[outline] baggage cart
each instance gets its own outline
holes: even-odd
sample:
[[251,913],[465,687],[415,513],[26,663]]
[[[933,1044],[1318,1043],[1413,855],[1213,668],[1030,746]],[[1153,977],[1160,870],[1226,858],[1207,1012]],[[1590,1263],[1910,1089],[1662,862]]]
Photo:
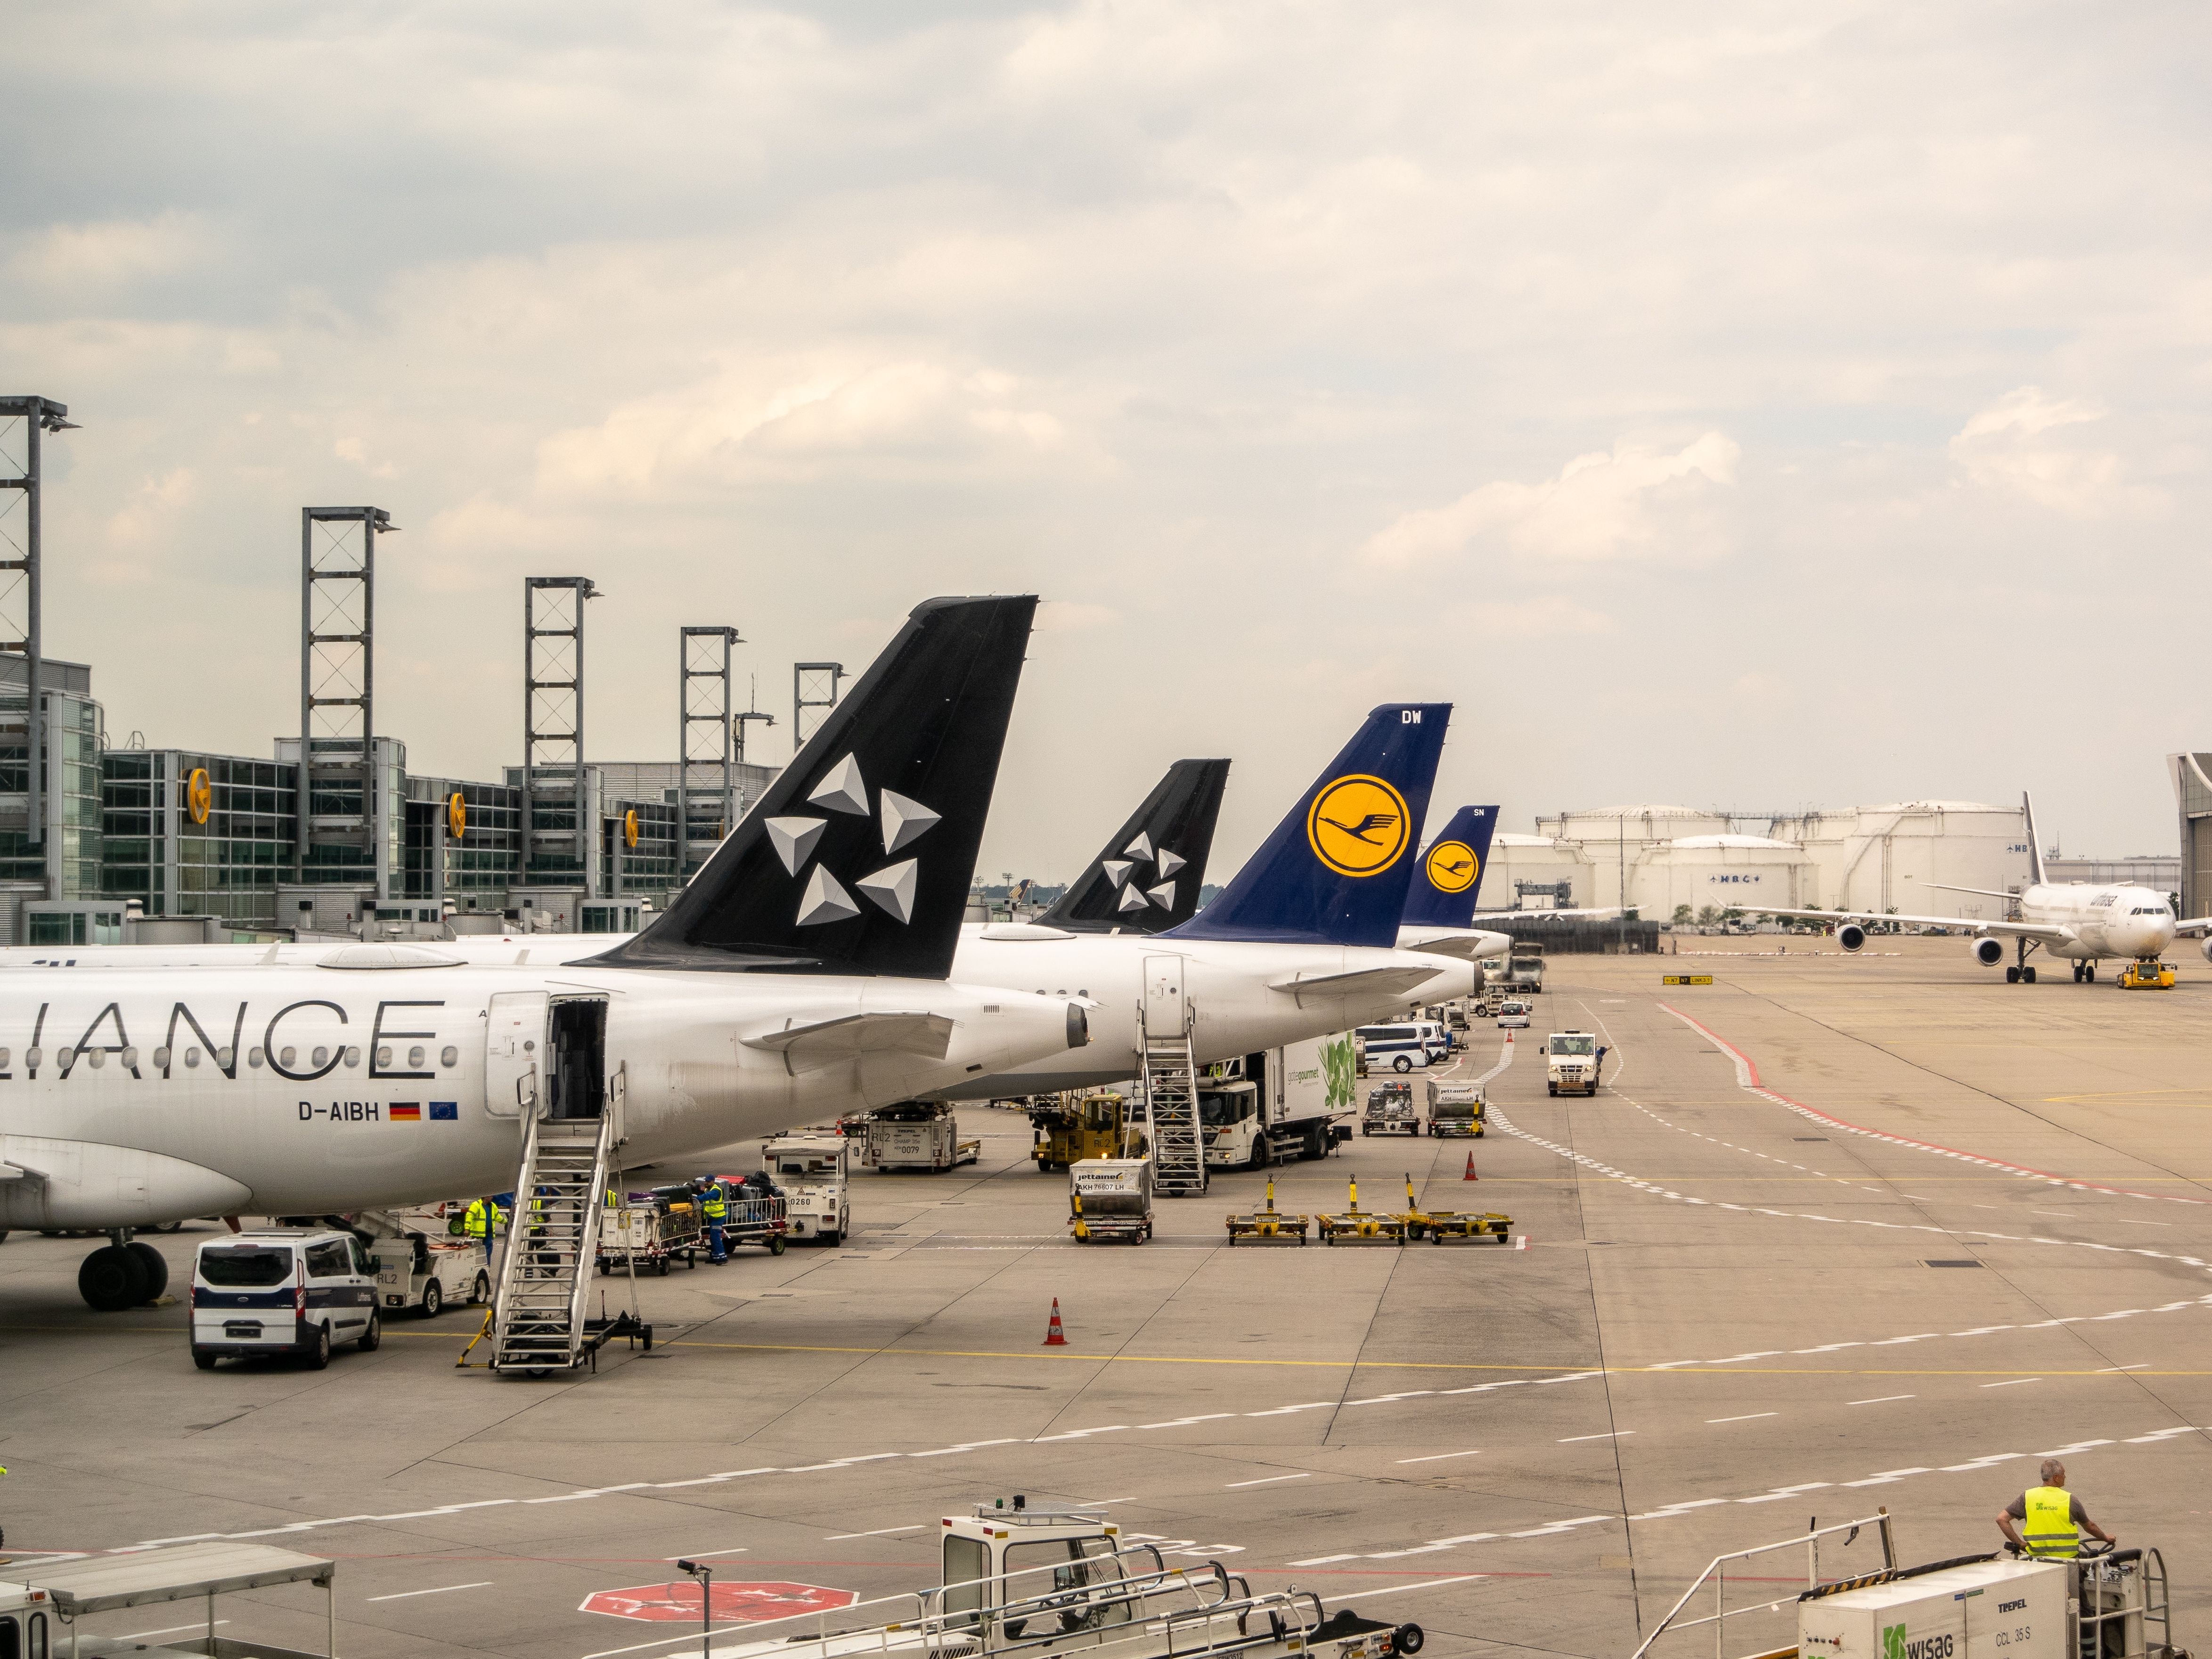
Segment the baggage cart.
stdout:
[[1511,1218],[1503,1213],[1484,1212],[1425,1211],[1418,1204],[1409,1172],[1405,1176],[1407,1209],[1394,1218],[1400,1222],[1405,1242],[1416,1242],[1425,1237],[1439,1246],[1447,1237],[1474,1242],[1493,1237],[1501,1243],[1510,1243]]
[[[1362,1136],[1401,1133],[1418,1137],[1423,1127],[1413,1081],[1407,1079],[1386,1082],[1370,1091],[1359,1129]],[[1419,1079],[1426,1092],[1432,1094],[1437,1087],[1431,1079]]]
[[1086,1243],[1118,1240],[1139,1244],[1148,1242],[1152,1233],[1152,1164],[1148,1158],[1097,1158],[1081,1159],[1070,1166],[1071,1232],[1077,1240]]
[[680,1199],[663,1193],[629,1194],[621,1203],[603,1213],[596,1255],[597,1269],[602,1274],[629,1268],[641,1274],[666,1275],[673,1261],[681,1257],[688,1267],[695,1268],[705,1240],[699,1204],[694,1195]]
[[785,1251],[790,1230],[785,1195],[772,1186],[726,1176],[717,1178],[725,1191],[726,1212],[723,1225],[725,1250],[732,1250],[741,1246],[765,1249],[770,1255],[781,1256]]

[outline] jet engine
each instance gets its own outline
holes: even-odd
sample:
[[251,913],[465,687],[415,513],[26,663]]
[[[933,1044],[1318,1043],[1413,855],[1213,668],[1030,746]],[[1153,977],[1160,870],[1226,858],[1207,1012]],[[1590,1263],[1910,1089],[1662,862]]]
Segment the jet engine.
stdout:
[[1867,938],[1866,929],[1856,922],[1844,922],[1836,927],[1834,936],[1839,947],[1846,952],[1856,952],[1864,946]]
[[1991,967],[2000,964],[2004,954],[2004,944],[1996,938],[1985,936],[1974,940],[1971,947],[1975,959],[1981,965]]
[[2202,945],[2203,951],[2209,961],[2212,961],[2212,934],[2208,934]]

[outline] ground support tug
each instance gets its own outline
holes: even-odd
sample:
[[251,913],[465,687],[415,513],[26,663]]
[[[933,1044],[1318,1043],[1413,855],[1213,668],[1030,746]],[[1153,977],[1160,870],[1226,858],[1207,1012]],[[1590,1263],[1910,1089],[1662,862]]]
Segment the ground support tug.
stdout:
[[1388,1659],[1419,1653],[1425,1639],[1419,1626],[1364,1619],[1347,1608],[1330,1614],[1313,1591],[1255,1591],[1216,1561],[1169,1570],[1152,1546],[1125,1543],[1103,1515],[1075,1510],[1030,1510],[1018,1496],[941,1522],[942,1585],[837,1609],[745,1625],[743,1639],[718,1643],[704,1632],[713,1659],[848,1659],[894,1654],[927,1659],[997,1659],[997,1656],[1057,1656],[1077,1652],[1099,1659],[1195,1659],[1235,1655],[1261,1659]]

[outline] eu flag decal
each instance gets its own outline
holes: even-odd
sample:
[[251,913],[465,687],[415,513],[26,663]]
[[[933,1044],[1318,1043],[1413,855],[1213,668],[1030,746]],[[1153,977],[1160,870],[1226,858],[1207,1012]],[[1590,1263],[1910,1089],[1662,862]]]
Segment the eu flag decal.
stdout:
[[458,1103],[450,1101],[444,1102],[432,1101],[428,1107],[428,1116],[433,1121],[458,1121]]

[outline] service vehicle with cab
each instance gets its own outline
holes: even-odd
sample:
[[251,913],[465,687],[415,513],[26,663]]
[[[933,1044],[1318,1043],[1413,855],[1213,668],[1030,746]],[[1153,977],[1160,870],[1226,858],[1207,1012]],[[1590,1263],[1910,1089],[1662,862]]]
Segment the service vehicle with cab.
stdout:
[[1530,1024],[1530,1008],[1528,1003],[1516,1000],[1508,1000],[1499,1005],[1497,1024],[1498,1029],[1527,1029]]
[[1547,1093],[1553,1096],[1577,1092],[1594,1096],[1599,1087],[1601,1054],[1595,1036],[1578,1030],[1553,1031],[1546,1046]]
[[191,1290],[191,1352],[196,1366],[205,1371],[223,1358],[295,1357],[318,1370],[327,1365],[334,1345],[350,1340],[362,1352],[374,1351],[380,1342],[376,1268],[360,1237],[347,1231],[275,1227],[221,1237],[201,1243],[196,1255]]
[[782,1192],[787,1236],[793,1240],[814,1239],[832,1248],[838,1246],[851,1231],[848,1171],[848,1142],[834,1133],[787,1133],[763,1144],[763,1162]]
[[1452,1084],[1440,1086],[1430,1109],[1429,1133],[1432,1138],[1483,1138],[1487,1099],[1481,1085],[1471,1084]]

